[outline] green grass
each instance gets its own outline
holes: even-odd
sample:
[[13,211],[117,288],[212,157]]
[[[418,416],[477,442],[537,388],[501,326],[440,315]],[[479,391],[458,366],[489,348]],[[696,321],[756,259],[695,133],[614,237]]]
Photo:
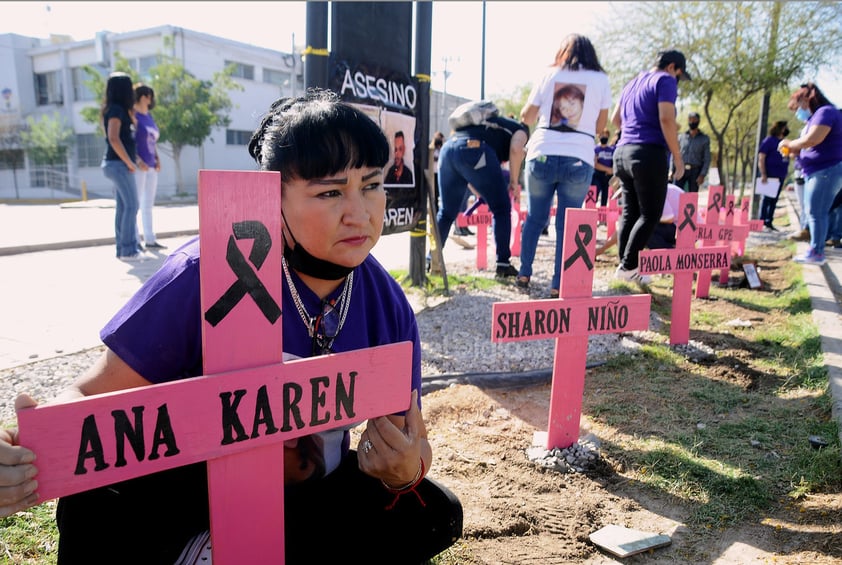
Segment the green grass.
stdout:
[[[838,425],[831,416],[831,402],[818,331],[812,321],[809,295],[798,268],[782,267],[786,281],[783,290],[769,292],[711,287],[711,298],[769,316],[762,325],[722,328],[727,316],[713,309],[694,312],[691,327],[710,333],[727,334],[726,347],[745,352],[738,360],[734,351],[716,353],[713,360],[695,363],[677,355],[668,344],[648,343],[629,361],[627,355],[613,360],[589,374],[590,387],[599,391],[584,412],[600,425],[619,432],[603,445],[612,458],[623,461],[635,480],[681,502],[690,509],[690,523],[709,528],[723,528],[761,515],[782,497],[798,498],[813,492],[840,492],[842,484]],[[831,444],[822,450],[810,447],[808,436],[821,435]],[[745,378],[755,377],[754,387],[730,376],[731,369]],[[653,292],[670,290],[655,281]],[[741,374],[734,365],[747,365],[751,370]],[[663,294],[653,298],[653,307],[664,299]]]
[[23,564],[56,564],[58,533],[54,522],[55,506],[55,501],[32,507],[28,510],[0,520],[0,565]]
[[[390,270],[389,273],[406,290],[415,290],[419,289],[427,296],[444,296],[444,278],[439,274],[426,274],[426,278],[424,286],[420,287],[415,287],[411,285],[411,278],[406,270]],[[473,290],[487,290],[503,283],[491,276],[471,275],[454,275],[448,274],[447,279],[448,283],[448,287],[451,291],[456,288],[461,287],[468,291]]]

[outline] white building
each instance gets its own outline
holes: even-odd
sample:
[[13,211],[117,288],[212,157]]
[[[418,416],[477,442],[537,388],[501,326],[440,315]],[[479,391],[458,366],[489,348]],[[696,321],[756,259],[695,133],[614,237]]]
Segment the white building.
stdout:
[[[303,63],[300,55],[266,49],[174,26],[162,26],[126,33],[99,32],[94,40],[74,41],[66,36],[53,36],[48,40],[0,33],[0,199],[30,199],[79,198],[84,185],[89,197],[113,196],[113,187],[99,169],[106,143],[96,126],[82,119],[81,108],[101,106],[84,83],[88,77],[82,67],[93,66],[107,77],[117,53],[128,59],[141,76],[158,63],[160,55],[165,54],[179,60],[186,70],[201,80],[211,80],[214,74],[232,63],[236,66],[235,79],[244,89],[228,93],[234,105],[230,113],[231,124],[225,129],[216,128],[201,147],[185,147],[181,153],[182,194],[195,197],[197,172],[200,168],[250,170],[255,168],[246,146],[262,115],[273,101],[282,96],[294,95],[303,91]],[[36,162],[36,156],[24,151],[9,134],[30,117],[37,119],[44,114],[55,114],[74,132],[65,165],[42,166]],[[430,136],[438,130],[448,134],[447,117],[450,111],[468,99],[433,91],[430,103]],[[166,144],[159,144],[160,165],[158,200],[171,199],[178,195],[175,167]]]
[[[202,80],[211,80],[214,74],[232,63],[236,66],[235,79],[244,89],[228,93],[234,103],[230,115],[231,123],[226,129],[216,128],[201,147],[184,147],[180,160],[183,179],[183,194],[196,195],[196,172],[201,168],[250,170],[256,167],[248,154],[246,146],[263,113],[275,99],[303,91],[303,68],[300,56],[253,46],[173,26],[162,26],[128,33],[100,32],[95,39],[79,41],[53,36],[50,42],[14,34],[0,34],[0,151],[6,150],[0,161],[0,198],[55,198],[78,195],[84,183],[89,194],[110,197],[114,189],[99,169],[106,143],[96,126],[82,120],[81,109],[87,106],[99,107],[100,103],[84,85],[87,76],[82,66],[93,65],[105,76],[110,73],[116,52],[128,59],[141,76],[157,63],[162,53],[180,60],[187,71]],[[35,159],[3,136],[31,116],[36,119],[43,114],[56,114],[72,129],[74,137],[65,166],[45,168],[35,163]],[[165,145],[159,145],[161,164],[158,194],[162,200],[176,196],[175,167]],[[9,157],[18,156],[22,162],[15,173]]]

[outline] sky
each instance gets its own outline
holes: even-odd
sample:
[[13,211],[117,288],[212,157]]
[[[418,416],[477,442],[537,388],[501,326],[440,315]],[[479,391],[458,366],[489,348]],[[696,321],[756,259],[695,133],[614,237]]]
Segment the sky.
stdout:
[[[118,2],[18,2],[0,1],[0,33],[13,33],[36,37],[47,37],[51,34],[69,35],[75,40],[92,39],[98,31],[124,32],[168,24],[272,49],[289,52],[294,44],[300,49],[306,45],[306,2],[205,1],[201,2]],[[487,98],[512,93],[518,86],[536,82],[551,62],[562,38],[572,32],[593,36],[601,20],[611,14],[611,2],[539,2],[494,0],[486,2],[486,39],[485,94]],[[433,33],[431,51],[432,89],[468,98],[479,98],[482,92],[482,2],[474,1],[433,2]],[[816,77],[817,82],[831,101],[842,107],[842,76],[827,74]]]

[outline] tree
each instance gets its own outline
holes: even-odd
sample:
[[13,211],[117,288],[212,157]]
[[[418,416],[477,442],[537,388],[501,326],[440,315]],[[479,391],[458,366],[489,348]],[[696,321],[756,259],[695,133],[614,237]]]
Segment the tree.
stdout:
[[19,200],[20,196],[16,175],[17,170],[23,168],[24,162],[24,153],[22,137],[22,133],[26,127],[24,123],[21,123],[17,114],[0,114],[0,163],[4,164],[3,168],[12,170],[15,193],[15,198]]
[[233,67],[227,68],[223,71],[215,73],[211,81],[200,80],[185,70],[183,66],[172,58],[150,69],[153,78],[150,85],[154,89],[156,98],[155,119],[161,132],[159,142],[169,144],[176,167],[176,183],[178,192],[182,192],[183,182],[179,159],[184,146],[200,146],[209,137],[214,127],[225,127],[230,124],[229,111],[233,107],[228,91],[244,89],[231,78]]
[[[32,163],[42,167],[47,171],[53,170],[56,166],[60,166],[62,171],[66,171],[67,153],[67,148],[74,143],[74,131],[56,111],[50,114],[43,114],[37,118],[30,116],[26,118],[27,128],[21,131],[21,141],[29,156]],[[67,179],[65,175],[62,179],[62,188],[66,187]]]
[[[184,186],[180,158],[185,146],[200,147],[210,136],[214,127],[225,127],[230,124],[229,111],[234,106],[227,92],[244,88],[231,78],[233,66],[216,73],[210,81],[200,80],[184,68],[180,61],[171,56],[159,55],[160,62],[149,70],[150,80],[145,82],[155,91],[155,102],[154,117],[160,131],[159,144],[167,145],[168,153],[174,159],[177,193],[184,193]],[[86,84],[99,98],[103,98],[107,78],[91,67],[85,67],[89,79]],[[132,77],[134,83],[141,79],[126,59],[119,54],[115,54],[114,70],[125,72]],[[83,120],[95,124],[104,135],[99,106],[82,109]]]
[[756,101],[762,93],[780,91],[789,87],[792,82],[815,73],[823,66],[832,63],[842,52],[842,37],[838,32],[842,23],[842,3],[832,2],[647,2],[619,5],[604,27],[599,42],[609,56],[601,55],[600,60],[610,68],[615,93],[632,76],[644,68],[653,67],[656,52],[673,46],[686,54],[693,81],[681,84],[678,94],[704,113],[709,131],[714,139],[716,165],[722,173],[736,156],[727,152],[726,137],[739,109],[745,104]]
[[508,93],[495,94],[491,97],[500,110],[500,114],[507,117],[513,115],[519,122],[520,118],[520,112],[524,105],[532,88],[532,84],[524,84],[516,87]]

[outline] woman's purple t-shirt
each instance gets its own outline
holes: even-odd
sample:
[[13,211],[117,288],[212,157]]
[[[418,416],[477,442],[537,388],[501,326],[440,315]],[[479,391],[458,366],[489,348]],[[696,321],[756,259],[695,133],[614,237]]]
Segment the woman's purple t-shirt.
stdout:
[[806,125],[808,129],[812,126],[822,125],[830,127],[830,131],[822,142],[813,147],[801,150],[797,162],[807,177],[817,172],[835,165],[842,161],[842,111],[831,105],[825,105],[818,108],[808,120]]
[[[160,383],[202,375],[201,312],[199,276],[199,239],[195,238],[172,253],[161,267],[115,315],[100,332],[101,339],[115,354],[150,382]],[[412,368],[412,389],[421,390],[421,348],[416,319],[401,287],[373,257],[369,256],[354,272],[353,286],[346,322],[333,343],[333,351],[341,352],[406,341],[413,343]],[[285,354],[303,358],[312,357],[312,342],[284,281],[282,293],[283,347]],[[292,272],[292,276],[307,312],[314,313],[320,308],[321,300]],[[348,446],[348,434],[339,429],[339,439],[330,443],[345,452]],[[325,453],[329,471],[338,463],[341,453]],[[342,290],[341,286],[328,298],[337,298]]]
[[767,136],[761,143],[758,153],[765,154],[765,163],[766,173],[768,178],[776,178],[782,180],[786,177],[789,165],[789,161],[781,155],[777,149],[780,141],[776,136]]
[[668,102],[674,104],[677,98],[677,80],[667,72],[659,70],[642,72],[626,84],[620,96],[621,137],[617,145],[636,144],[648,144],[667,145],[661,128],[658,105],[662,102]]

